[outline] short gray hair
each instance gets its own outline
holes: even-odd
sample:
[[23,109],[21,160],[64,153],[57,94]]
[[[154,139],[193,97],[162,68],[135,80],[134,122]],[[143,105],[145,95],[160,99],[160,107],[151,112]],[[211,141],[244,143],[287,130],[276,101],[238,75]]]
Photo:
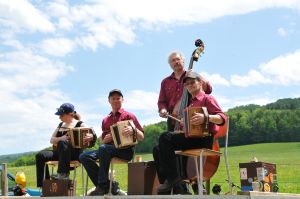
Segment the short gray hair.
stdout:
[[173,52],[169,53],[168,60],[169,65],[171,61],[171,57],[174,55],[179,55],[182,59],[184,62],[184,58],[185,59],[183,54],[181,52],[177,51],[171,51]]

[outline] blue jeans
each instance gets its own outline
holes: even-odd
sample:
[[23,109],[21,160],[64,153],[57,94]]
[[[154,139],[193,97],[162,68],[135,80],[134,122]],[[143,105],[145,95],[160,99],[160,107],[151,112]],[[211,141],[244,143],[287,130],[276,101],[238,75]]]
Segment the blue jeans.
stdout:
[[[122,159],[131,160],[133,156],[133,148],[123,149],[118,149],[114,147],[116,146],[109,144],[102,144],[99,148],[98,150],[90,151],[82,153],[79,157],[79,159],[82,164],[86,170],[88,175],[92,181],[95,186],[99,185],[103,183],[107,183],[109,179],[108,178],[108,174],[109,170],[110,162],[113,157],[117,157]],[[99,159],[100,165],[99,167],[97,163],[96,162],[97,159]]]

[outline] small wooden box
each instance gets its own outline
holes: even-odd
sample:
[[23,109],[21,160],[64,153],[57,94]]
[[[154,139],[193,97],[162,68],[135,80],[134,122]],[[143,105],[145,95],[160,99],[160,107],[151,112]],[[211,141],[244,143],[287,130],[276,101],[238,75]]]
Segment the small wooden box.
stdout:
[[128,163],[128,195],[156,195],[157,193],[157,188],[159,185],[158,177],[157,177],[155,165],[154,161],[150,161],[146,162],[140,162]]
[[276,165],[271,163],[261,162],[250,162],[248,163],[239,163],[240,172],[241,186],[242,191],[253,191],[253,186],[252,188],[253,182],[260,184],[259,185],[259,190],[257,191],[268,192],[277,192],[278,190],[277,176],[276,169]]
[[45,179],[43,182],[42,193],[42,197],[57,196],[75,196],[76,192],[75,186],[75,181],[73,180],[66,180],[68,179],[62,180],[55,180]]

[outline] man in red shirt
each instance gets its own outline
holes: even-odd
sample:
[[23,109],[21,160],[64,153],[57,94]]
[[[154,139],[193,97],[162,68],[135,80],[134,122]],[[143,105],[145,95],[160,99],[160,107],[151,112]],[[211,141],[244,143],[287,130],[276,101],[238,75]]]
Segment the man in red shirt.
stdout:
[[[167,113],[172,114],[175,106],[180,100],[182,96],[184,87],[183,84],[183,78],[184,78],[186,74],[186,70],[184,68],[184,59],[183,55],[179,52],[171,52],[168,58],[168,62],[170,65],[173,71],[171,75],[162,80],[161,85],[159,97],[158,101],[158,105],[159,115],[164,118],[167,118]],[[202,77],[202,81],[204,82],[202,85],[204,90],[206,94],[210,94],[212,92],[212,88],[211,84]],[[172,119],[168,118],[167,122],[168,124],[168,131],[173,131],[174,129],[174,123]]]
[[[127,136],[131,135],[136,132],[137,141],[142,141],[144,138],[143,129],[137,119],[132,113],[125,111],[122,107],[123,99],[123,95],[120,90],[116,89],[109,92],[108,99],[112,109],[108,116],[105,117],[102,122],[102,132],[101,141],[102,143],[98,150],[94,151],[86,152],[80,155],[80,160],[87,172],[89,176],[96,188],[90,195],[103,195],[109,192],[109,181],[108,174],[109,170],[110,162],[113,157],[117,157],[122,159],[131,160],[133,157],[134,147],[130,147],[123,149],[119,149],[114,146],[113,141],[112,135],[110,130],[110,126],[120,121],[128,120],[132,120],[136,128],[129,126],[125,127],[122,132],[123,135]],[[95,162],[99,158],[100,166]]]
[[[191,96],[191,98],[189,102],[189,106],[194,107],[206,107],[209,115],[208,118],[209,123],[208,128],[210,135],[205,137],[195,138],[188,138],[182,133],[173,133],[167,132],[160,135],[159,142],[159,152],[160,162],[164,176],[166,177],[164,184],[160,185],[158,189],[158,194],[163,194],[168,192],[177,184],[182,180],[177,171],[177,166],[176,161],[175,150],[181,150],[197,148],[203,147],[212,149],[213,140],[213,136],[217,129],[217,125],[223,125],[225,121],[226,117],[213,96],[205,94],[203,87],[203,82],[200,75],[194,72],[188,72],[183,79],[184,86],[188,91]],[[200,113],[196,113],[191,119],[190,121],[192,125],[202,125],[205,120],[204,114]]]

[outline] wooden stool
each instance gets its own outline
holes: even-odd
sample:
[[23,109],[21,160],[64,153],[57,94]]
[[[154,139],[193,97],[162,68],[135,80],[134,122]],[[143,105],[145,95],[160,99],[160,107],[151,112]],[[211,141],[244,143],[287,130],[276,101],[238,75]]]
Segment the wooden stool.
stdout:
[[[222,154],[221,152],[208,149],[204,148],[199,148],[201,149],[192,149],[181,151],[176,151],[175,153],[180,155],[193,157],[194,159],[196,171],[197,176],[198,188],[198,193],[199,195],[203,195],[203,157],[210,156],[219,156]],[[199,158],[200,163],[200,167],[198,167],[198,163],[197,158]],[[200,168],[200,172],[199,174],[198,168]]]
[[[48,161],[45,163],[44,170],[44,180],[46,177],[46,171],[47,165],[51,166],[51,175],[53,175],[54,171],[54,167],[58,165],[58,161]],[[76,177],[76,168],[82,165],[81,164],[79,161],[75,160],[72,161],[70,161],[70,167],[73,168],[74,168],[73,179],[74,181]],[[83,166],[81,167],[82,173],[82,186],[83,196],[84,194],[84,173]],[[75,194],[76,193],[76,189],[74,186],[75,190]]]
[[[192,149],[180,151],[175,151],[175,153],[181,155],[186,156],[193,157],[195,164],[196,173],[197,177],[198,185],[198,191],[199,195],[203,195],[203,158],[209,156],[221,156],[222,152],[215,150],[208,149],[204,148],[200,148],[196,149]],[[229,168],[228,161],[227,152],[228,148],[228,144],[229,124],[229,117],[228,115],[223,126],[219,126],[219,128],[217,132],[214,136],[215,141],[216,140],[220,138],[225,138],[224,155],[226,170],[227,171],[228,183],[230,190],[231,195],[232,193],[232,185]],[[200,167],[198,167],[198,164],[197,157],[198,159],[199,157]],[[199,173],[198,169],[199,168],[200,172]]]

